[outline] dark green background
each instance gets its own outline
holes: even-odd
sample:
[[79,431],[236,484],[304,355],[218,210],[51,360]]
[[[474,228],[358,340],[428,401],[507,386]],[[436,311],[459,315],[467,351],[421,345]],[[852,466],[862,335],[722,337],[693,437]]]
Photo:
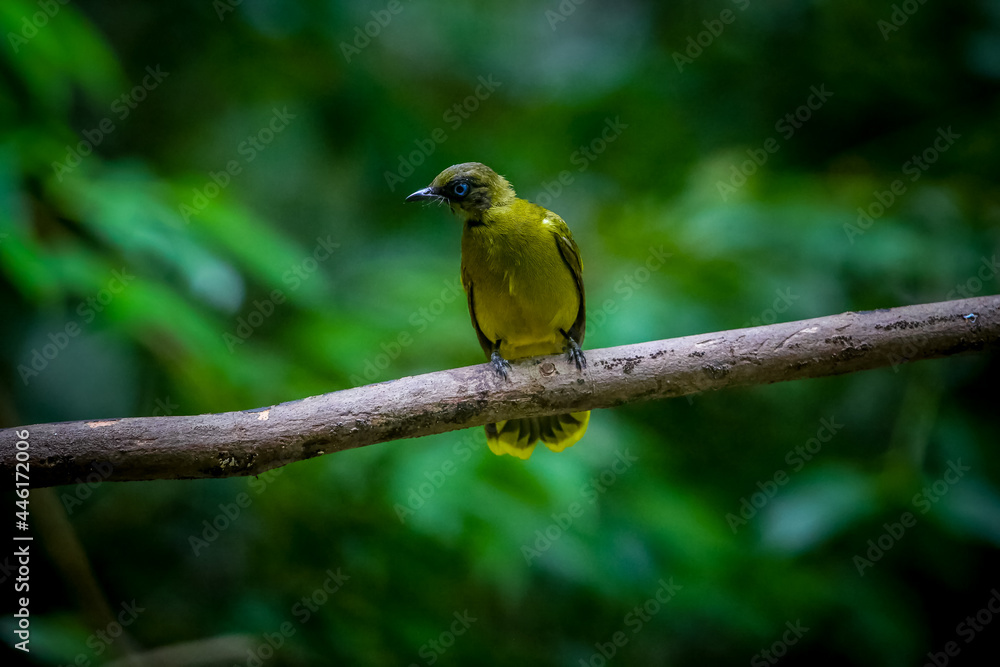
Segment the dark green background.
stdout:
[[[113,3],[4,1],[0,9],[0,418],[5,426],[63,420],[243,410],[347,387],[483,361],[458,283],[460,228],[444,208],[403,205],[403,199],[452,163],[477,160],[507,176],[523,197],[546,204],[569,222],[583,254],[590,316],[585,347],[595,348],[836,313],[997,293],[1000,209],[1000,6],[995,2],[667,2],[339,3],[318,1]],[[954,641],[960,665],[995,653],[1000,617],[970,638],[958,624],[985,608],[1000,580],[1000,464],[997,457],[997,356],[983,354],[818,380],[729,391],[594,412],[586,439],[560,456],[539,450],[528,463],[489,454],[480,429],[373,446],[291,465],[257,479],[103,484],[55,490],[111,608],[133,601],[145,610],[126,629],[136,650],[220,637],[237,653],[218,664],[253,664],[239,642],[267,657],[266,636],[291,628],[269,665],[599,664],[620,630],[611,664],[769,664],[758,652],[791,638],[783,664],[918,665]],[[60,570],[37,542],[30,658],[37,664],[100,663],[129,645],[120,639],[97,657],[91,635],[103,625],[81,611],[82,579]],[[861,577],[856,562],[907,511],[916,520]],[[295,605],[339,571],[349,579],[305,620]],[[663,581],[681,587],[639,625],[632,610],[655,596]],[[747,500],[763,507],[734,533],[726,519]],[[476,620],[451,643],[448,628],[465,612]],[[4,571],[4,610],[14,610],[11,573]],[[942,479],[957,462],[968,468],[952,485]],[[875,216],[857,229],[860,206]],[[810,628],[797,640],[785,623]],[[796,447],[817,451],[800,465]],[[928,487],[936,503],[913,500]],[[934,161],[914,170],[913,155]]]

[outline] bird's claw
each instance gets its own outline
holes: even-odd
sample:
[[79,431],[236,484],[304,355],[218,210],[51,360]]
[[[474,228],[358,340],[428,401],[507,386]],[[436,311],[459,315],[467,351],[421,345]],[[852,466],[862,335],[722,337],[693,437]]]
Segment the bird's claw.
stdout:
[[565,331],[560,329],[560,332],[566,340],[567,348],[567,356],[568,360],[574,363],[578,369],[582,371],[586,368],[586,359],[584,353],[574,338]]
[[505,380],[508,379],[508,372],[511,367],[509,362],[505,359],[496,351],[494,351],[491,356],[490,364],[498,375]]

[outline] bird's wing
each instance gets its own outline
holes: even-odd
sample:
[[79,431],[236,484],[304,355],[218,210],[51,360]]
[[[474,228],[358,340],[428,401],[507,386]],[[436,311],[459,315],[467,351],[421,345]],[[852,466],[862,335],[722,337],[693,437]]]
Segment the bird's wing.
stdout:
[[557,248],[564,262],[571,272],[578,290],[579,304],[577,316],[568,333],[578,344],[582,345],[585,332],[586,321],[585,302],[585,292],[582,274],[582,262],[578,246],[574,240],[567,224],[558,216],[550,212],[546,217],[553,223],[552,227]]
[[461,274],[463,286],[467,294],[468,307],[472,323],[482,348],[487,357],[491,355],[493,347],[493,342],[486,337],[479,326],[476,314],[474,295],[474,286],[471,277],[466,270],[463,263]]

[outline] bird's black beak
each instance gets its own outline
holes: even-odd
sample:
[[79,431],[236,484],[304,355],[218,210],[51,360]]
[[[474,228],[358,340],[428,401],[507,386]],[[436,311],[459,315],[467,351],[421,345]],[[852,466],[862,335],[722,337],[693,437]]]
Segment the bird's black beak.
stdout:
[[406,197],[405,202],[410,202],[428,200],[432,200],[447,201],[447,198],[440,194],[437,188],[432,187],[428,187],[417,191]]

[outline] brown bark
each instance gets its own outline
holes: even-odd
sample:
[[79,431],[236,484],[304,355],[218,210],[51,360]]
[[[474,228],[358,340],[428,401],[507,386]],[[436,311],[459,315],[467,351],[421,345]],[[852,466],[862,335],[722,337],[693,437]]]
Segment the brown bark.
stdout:
[[486,365],[440,371],[321,395],[258,409],[216,414],[81,421],[25,426],[0,431],[0,465],[7,480],[13,478],[17,432],[28,431],[32,487],[72,483],[93,473],[115,481],[225,477],[256,474],[291,462],[371,444],[444,432],[511,418],[611,407],[634,401],[675,397],[727,387],[756,385],[841,374],[997,347],[1000,336],[1000,296],[984,297],[872,311],[852,312],[807,320],[587,351],[588,368],[582,373],[562,357],[541,357],[515,362],[506,383]]

